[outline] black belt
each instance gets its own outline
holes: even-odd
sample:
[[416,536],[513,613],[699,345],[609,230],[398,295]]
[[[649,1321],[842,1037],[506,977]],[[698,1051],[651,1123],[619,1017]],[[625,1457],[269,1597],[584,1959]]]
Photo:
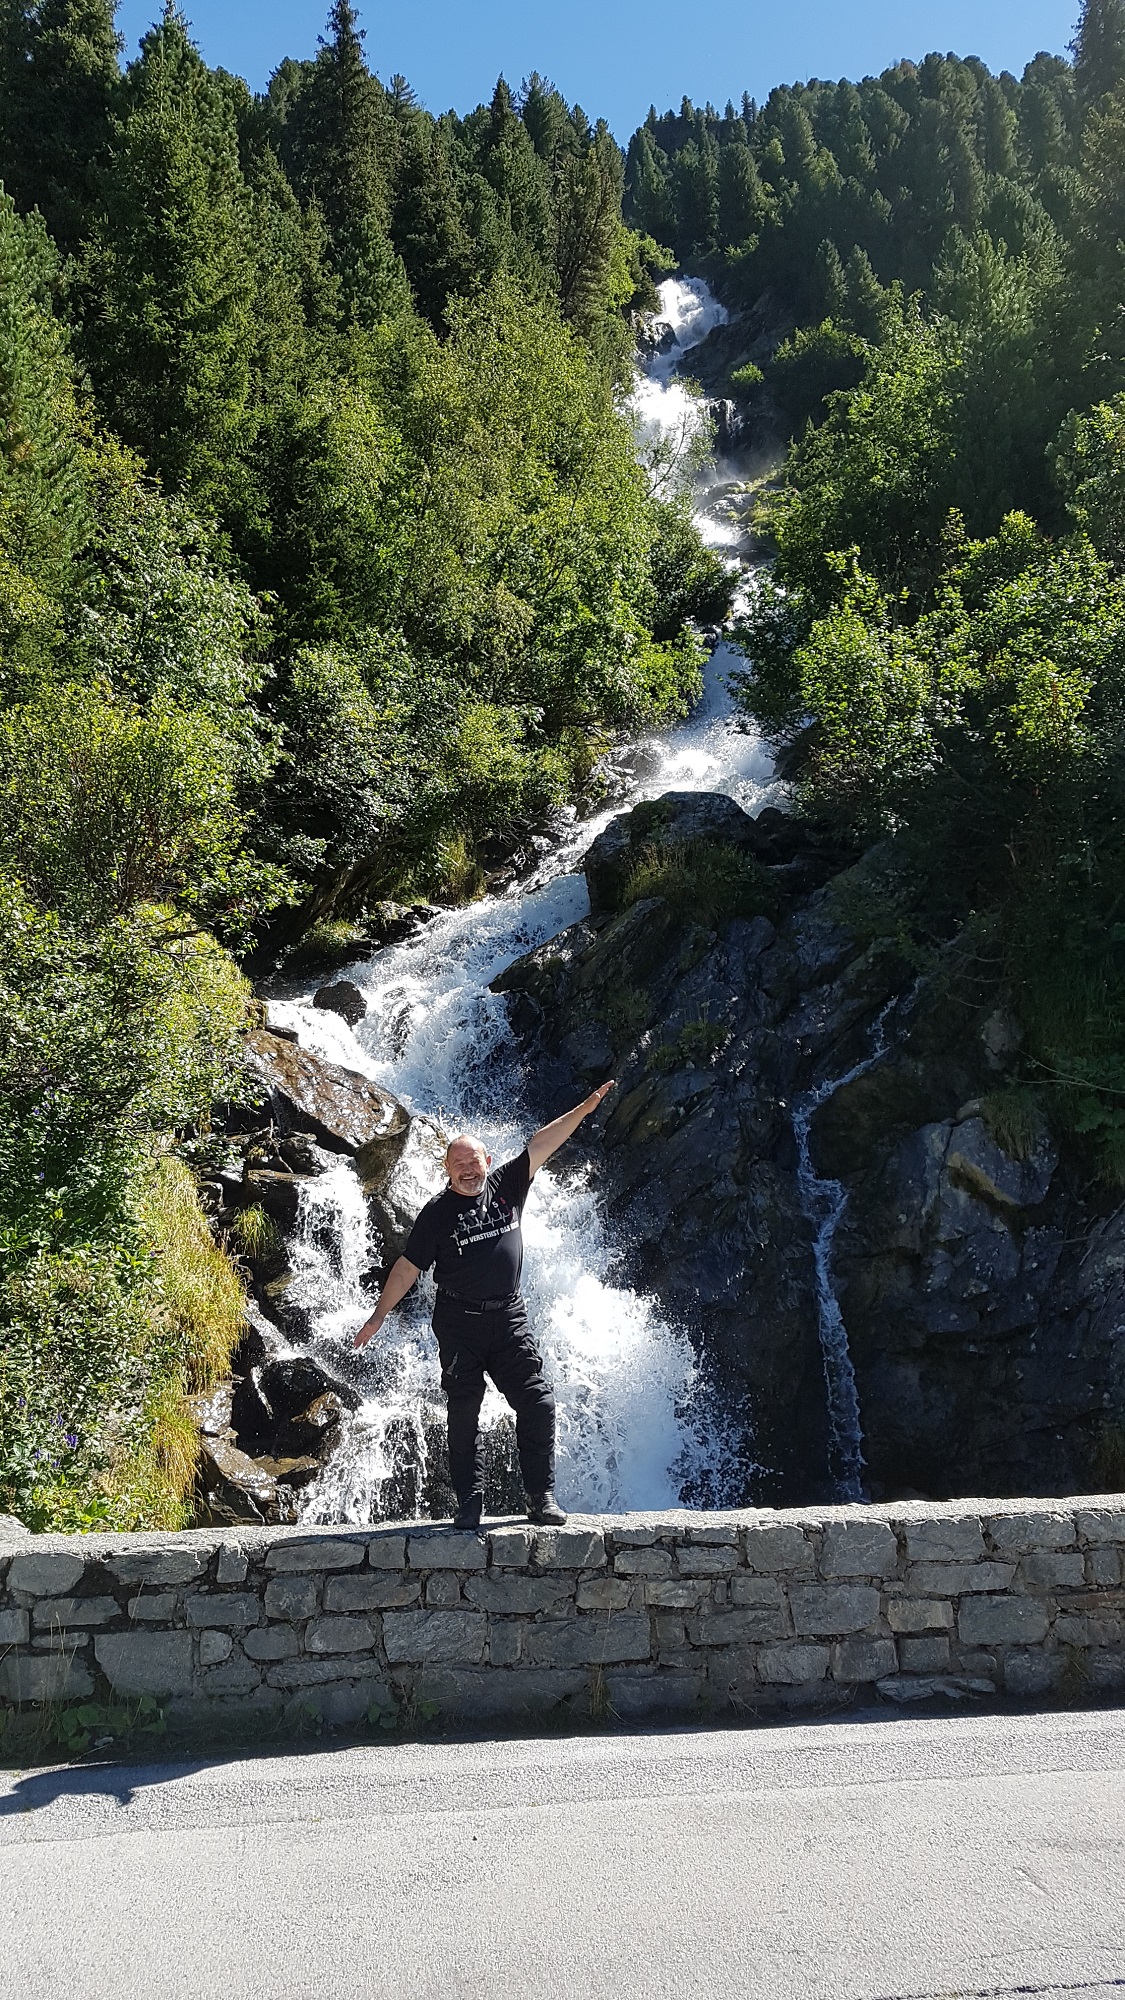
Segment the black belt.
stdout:
[[520,1302],[520,1294],[517,1292],[504,1297],[481,1300],[468,1300],[439,1287],[437,1293],[438,1301],[456,1303],[463,1311],[476,1315],[491,1311],[500,1310]]

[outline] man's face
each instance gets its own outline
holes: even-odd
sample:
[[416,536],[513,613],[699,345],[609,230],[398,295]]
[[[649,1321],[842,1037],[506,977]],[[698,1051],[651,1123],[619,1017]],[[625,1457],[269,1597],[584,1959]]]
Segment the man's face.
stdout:
[[450,1148],[446,1156],[446,1169],[452,1190],[462,1196],[477,1196],[483,1189],[491,1162],[491,1158],[480,1143],[468,1140],[458,1140]]

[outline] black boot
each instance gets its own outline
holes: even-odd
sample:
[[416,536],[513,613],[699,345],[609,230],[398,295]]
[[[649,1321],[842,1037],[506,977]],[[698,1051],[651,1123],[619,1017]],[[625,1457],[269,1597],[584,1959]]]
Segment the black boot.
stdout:
[[554,1527],[565,1525],[568,1517],[559,1504],[553,1492],[549,1490],[541,1494],[528,1496],[527,1519],[534,1524]]
[[453,1518],[453,1528],[463,1530],[475,1530],[480,1527],[483,1507],[483,1493],[475,1492],[459,1500],[456,1512]]

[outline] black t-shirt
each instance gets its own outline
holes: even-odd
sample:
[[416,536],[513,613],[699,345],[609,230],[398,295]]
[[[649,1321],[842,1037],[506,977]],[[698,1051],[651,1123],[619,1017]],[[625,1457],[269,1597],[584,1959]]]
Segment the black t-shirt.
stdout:
[[527,1149],[516,1159],[491,1171],[479,1196],[464,1197],[449,1189],[429,1202],[419,1214],[403,1251],[405,1258],[422,1270],[435,1266],[436,1283],[443,1293],[475,1302],[491,1298],[507,1298],[518,1291],[522,1266],[521,1214],[530,1188],[531,1166]]

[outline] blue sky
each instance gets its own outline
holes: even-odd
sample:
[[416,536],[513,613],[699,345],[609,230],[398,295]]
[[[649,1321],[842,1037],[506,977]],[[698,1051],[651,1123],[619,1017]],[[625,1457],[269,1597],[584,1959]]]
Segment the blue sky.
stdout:
[[[489,94],[501,70],[514,85],[536,67],[592,116],[606,116],[619,137],[626,138],[654,101],[661,110],[687,96],[720,105],[747,90],[762,100],[774,84],[812,76],[855,77],[880,70],[901,56],[920,56],[933,48],[978,55],[993,68],[1017,72],[1040,48],[1062,53],[1071,37],[1080,0],[851,0],[668,0],[439,0],[386,6],[372,0],[363,10],[369,60],[384,80],[404,73],[429,109],[466,111]],[[327,14],[329,0],[182,0],[207,60],[231,68],[259,89],[283,55],[311,55]],[[139,35],[160,8],[158,0],[123,0],[118,19],[132,55]]]

